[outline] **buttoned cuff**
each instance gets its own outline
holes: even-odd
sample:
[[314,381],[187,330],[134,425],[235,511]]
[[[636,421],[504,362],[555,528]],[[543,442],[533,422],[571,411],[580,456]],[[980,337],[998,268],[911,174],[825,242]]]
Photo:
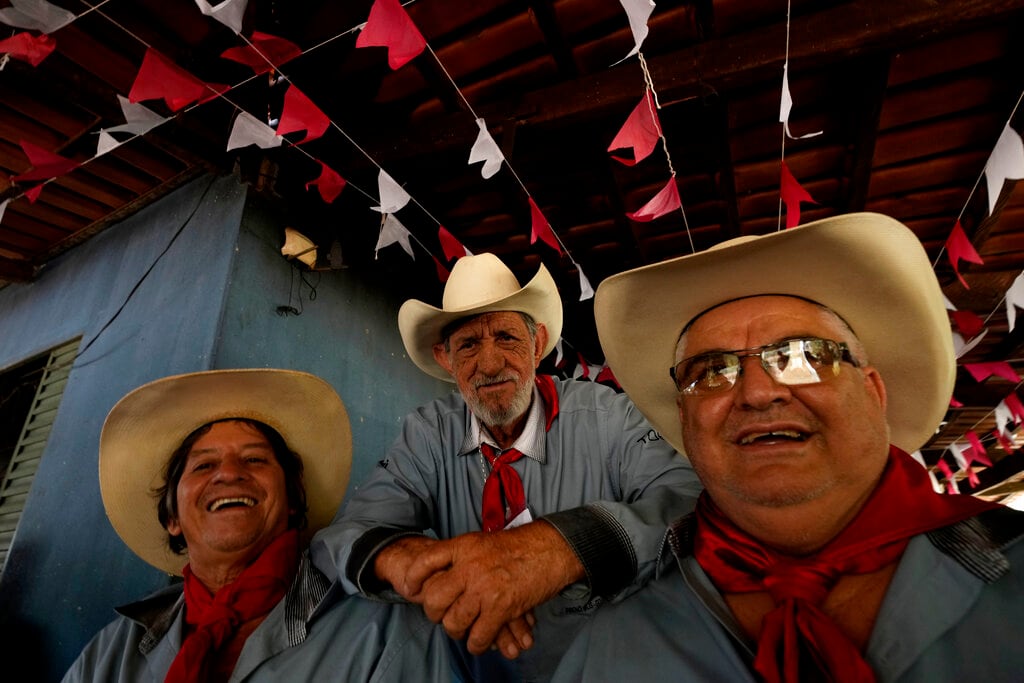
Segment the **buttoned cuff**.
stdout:
[[558,530],[574,551],[584,568],[592,594],[606,598],[611,597],[629,585],[637,576],[637,562],[632,544],[622,525],[599,507],[583,506],[546,515],[542,518]]
[[389,584],[377,577],[374,568],[375,559],[378,553],[389,544],[402,537],[423,535],[418,532],[390,527],[373,527],[367,531],[354,542],[346,568],[346,576],[358,588],[359,592],[367,596],[392,599],[397,595]]

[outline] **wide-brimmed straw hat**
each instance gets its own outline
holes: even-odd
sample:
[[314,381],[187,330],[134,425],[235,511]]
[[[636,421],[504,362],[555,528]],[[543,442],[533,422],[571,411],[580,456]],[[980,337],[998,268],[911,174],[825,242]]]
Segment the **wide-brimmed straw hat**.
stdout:
[[304,486],[308,503],[306,538],[330,523],[344,495],[350,474],[352,445],[350,424],[343,402],[330,384],[318,377],[304,372],[274,369],[239,369],[207,371],[166,377],[141,386],[124,396],[109,412],[101,432],[99,455],[99,480],[104,507],[114,529],[129,548],[148,563],[170,574],[181,575],[188,558],[169,549],[167,532],[159,523],[155,490],[164,484],[164,471],[171,455],[194,430],[210,422],[233,418],[253,419],[274,428],[302,461]]
[[952,334],[941,290],[923,246],[912,231],[894,219],[874,213],[859,213],[833,217],[769,235],[740,237],[698,253],[634,269],[605,279],[595,294],[595,322],[607,362],[622,387],[658,431],[678,450],[683,451],[675,388],[668,371],[680,333],[693,318],[712,307],[731,300],[758,295],[792,295],[815,301],[833,310],[849,324],[866,349],[869,363],[878,369],[887,388],[890,442],[910,453],[923,446],[934,433],[949,404],[956,374]]
[[560,338],[563,319],[563,311],[556,284],[543,264],[530,282],[522,288],[511,270],[493,253],[462,256],[454,266],[444,289],[442,307],[438,308],[415,299],[408,300],[401,306],[398,317],[399,329],[407,352],[415,364],[427,374],[446,381],[454,381],[450,374],[435,361],[432,348],[442,341],[441,332],[449,324],[460,319],[488,312],[505,311],[517,311],[529,314],[536,322],[544,324],[549,335],[542,357],[550,353]]

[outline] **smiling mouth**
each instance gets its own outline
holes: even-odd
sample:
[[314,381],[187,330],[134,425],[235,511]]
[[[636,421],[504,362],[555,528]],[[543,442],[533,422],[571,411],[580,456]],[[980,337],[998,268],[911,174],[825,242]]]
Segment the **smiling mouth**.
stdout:
[[226,508],[245,507],[250,508],[255,506],[257,502],[254,498],[248,497],[233,497],[231,498],[223,498],[217,499],[208,505],[208,511],[215,512]]
[[783,441],[798,442],[804,442],[807,438],[807,434],[794,430],[779,430],[781,431],[762,432],[749,434],[743,437],[739,441],[739,445],[750,445],[758,443],[774,443]]

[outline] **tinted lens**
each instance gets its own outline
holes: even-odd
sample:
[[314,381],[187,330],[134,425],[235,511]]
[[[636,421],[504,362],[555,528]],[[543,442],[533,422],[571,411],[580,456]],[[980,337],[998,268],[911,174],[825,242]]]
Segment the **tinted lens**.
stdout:
[[821,382],[828,373],[837,374],[839,370],[840,350],[835,342],[819,339],[799,339],[785,341],[764,349],[761,354],[763,366],[775,380],[783,384],[792,385],[808,384]]
[[676,368],[677,388],[685,393],[691,393],[710,392],[729,387],[734,384],[740,368],[738,355],[727,353],[710,353],[693,358]]

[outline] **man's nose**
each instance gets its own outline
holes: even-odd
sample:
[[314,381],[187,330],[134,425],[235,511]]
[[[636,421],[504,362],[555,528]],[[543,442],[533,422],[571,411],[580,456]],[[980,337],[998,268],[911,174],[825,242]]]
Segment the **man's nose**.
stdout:
[[741,369],[734,388],[737,403],[741,405],[756,408],[766,407],[776,402],[789,400],[792,396],[790,387],[778,382],[770,376],[763,366],[759,356],[753,355],[741,358]]

